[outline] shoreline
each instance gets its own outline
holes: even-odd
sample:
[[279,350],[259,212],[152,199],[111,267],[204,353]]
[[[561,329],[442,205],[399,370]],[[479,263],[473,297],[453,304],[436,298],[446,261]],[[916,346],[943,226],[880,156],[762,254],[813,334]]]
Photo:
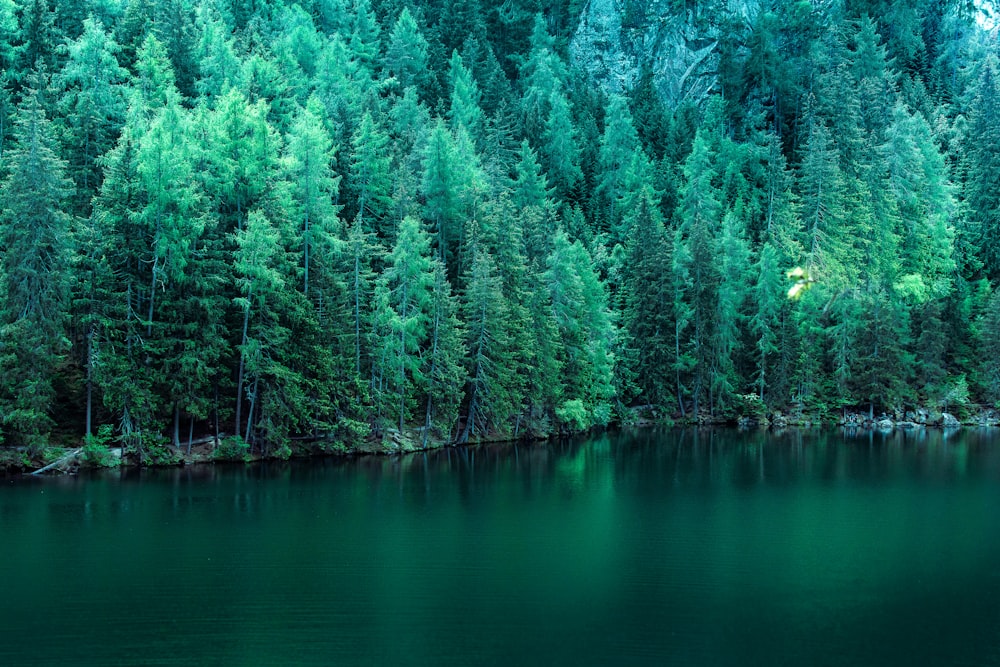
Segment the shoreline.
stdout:
[[[315,440],[295,448],[285,457],[257,452],[228,455],[220,450],[228,435],[209,436],[192,443],[190,452],[184,443],[178,449],[169,444],[162,449],[169,457],[160,460],[140,462],[133,454],[123,454],[122,448],[102,448],[97,459],[93,451],[86,453],[83,447],[51,447],[31,457],[25,449],[0,449],[0,476],[54,476],[75,474],[82,470],[125,468],[162,468],[241,463],[247,464],[278,460],[372,456],[391,456],[475,445],[550,441],[565,437],[581,436],[587,433],[568,433],[529,437],[498,435],[475,438],[463,443],[428,438],[426,446],[413,433],[400,435],[397,429],[391,429],[379,440],[364,440],[352,446]],[[898,419],[885,415],[872,419],[857,413],[846,413],[836,419],[777,413],[761,419],[742,417],[735,421],[703,418],[686,420],[638,418],[631,424],[604,429],[610,431],[655,428],[730,428],[742,430],[784,431],[794,429],[839,428],[851,433],[868,431],[887,434],[897,431],[915,431],[931,429],[988,428],[1000,426],[1000,413],[992,409],[980,409],[959,420],[948,413],[926,413],[920,421],[911,421],[912,413],[897,414]]]

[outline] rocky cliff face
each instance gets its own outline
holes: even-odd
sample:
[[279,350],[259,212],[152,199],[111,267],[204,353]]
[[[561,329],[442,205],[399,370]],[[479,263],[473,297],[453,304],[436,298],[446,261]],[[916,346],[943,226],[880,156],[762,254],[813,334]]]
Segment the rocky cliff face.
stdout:
[[712,91],[717,81],[719,27],[725,21],[749,19],[756,10],[755,0],[590,0],[582,13],[580,23],[571,41],[569,50],[571,61],[609,93],[625,93],[636,84],[647,68],[664,105],[674,109],[685,100],[698,103]]

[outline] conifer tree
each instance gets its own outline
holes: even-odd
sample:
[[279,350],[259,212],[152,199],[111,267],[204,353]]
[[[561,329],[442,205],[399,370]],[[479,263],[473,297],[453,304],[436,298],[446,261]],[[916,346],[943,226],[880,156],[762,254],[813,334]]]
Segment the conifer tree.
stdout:
[[622,332],[629,373],[633,376],[637,395],[643,402],[668,410],[674,399],[674,381],[670,372],[673,362],[674,324],[673,311],[673,288],[671,279],[672,243],[655,202],[648,196],[639,199],[635,207],[627,212],[629,235],[627,240],[622,293]]
[[464,318],[468,328],[469,376],[468,406],[459,441],[464,443],[472,436],[494,431],[503,433],[507,431],[509,418],[515,413],[520,404],[519,385],[515,370],[509,362],[512,350],[508,326],[509,309],[502,291],[502,284],[492,257],[482,246],[477,244],[472,247],[469,274],[465,279]]
[[452,294],[444,265],[436,259],[433,263],[434,278],[430,308],[429,337],[428,348],[424,364],[423,374],[426,380],[427,390],[423,443],[426,447],[431,430],[435,429],[439,434],[450,438],[452,426],[456,423],[467,377],[463,362],[466,355],[464,326],[459,317],[459,302]]
[[400,224],[393,250],[387,258],[387,268],[378,281],[384,297],[377,305],[381,310],[376,316],[385,326],[384,339],[378,342],[381,353],[377,362],[383,387],[392,387],[391,391],[384,391],[385,401],[384,412],[393,415],[401,432],[410,416],[418,394],[426,391],[426,381],[420,361],[421,351],[427,342],[428,326],[431,322],[435,270],[431,255],[430,238],[416,218],[406,217]]
[[325,270],[327,282],[331,279],[338,228],[337,211],[333,203],[337,199],[340,177],[334,174],[332,167],[335,153],[331,140],[321,122],[322,108],[317,98],[311,96],[305,108],[299,109],[289,135],[284,161],[285,172],[292,187],[292,195],[300,222],[302,254],[303,292],[309,300],[314,300],[310,288],[311,256],[318,255],[321,286]]
[[979,78],[975,85],[970,111],[970,123],[967,140],[965,197],[973,227],[975,243],[978,248],[985,276],[995,283],[1000,277],[1000,188],[995,181],[1000,169],[1000,66],[995,56],[991,56],[979,67]]
[[119,64],[116,56],[120,48],[99,21],[89,18],[83,22],[83,34],[68,46],[69,57],[58,78],[62,93],[57,106],[66,119],[64,142],[69,160],[69,174],[76,184],[76,197],[75,210],[82,215],[89,214],[90,200],[99,188],[101,174],[97,159],[113,146],[123,122],[127,105],[125,82],[129,75]]
[[389,75],[396,79],[400,88],[414,87],[426,96],[430,82],[428,74],[428,43],[409,9],[405,6],[400,13],[389,38],[385,56],[385,65]]
[[748,295],[748,284],[750,277],[749,250],[744,236],[745,232],[744,213],[741,200],[724,215],[716,254],[718,266],[719,280],[713,329],[712,346],[711,402],[713,413],[724,413],[733,407],[735,395],[742,392],[739,356],[741,345],[741,333],[745,319],[744,304]]
[[458,52],[454,51],[450,60],[449,79],[451,92],[449,116],[453,128],[463,127],[466,133],[475,140],[480,140],[483,132],[483,112],[480,105],[482,97],[477,83],[471,71],[467,68]]
[[607,121],[601,141],[599,158],[597,183],[594,189],[596,207],[605,229],[616,229],[624,212],[619,208],[626,173],[633,159],[633,154],[640,149],[639,140],[626,100],[619,96],[611,96],[606,114]]
[[580,158],[575,129],[570,111],[569,102],[565,96],[557,91],[553,91],[550,101],[550,113],[545,123],[542,141],[543,153],[546,159],[546,170],[555,190],[564,200],[575,198],[577,185],[583,180],[583,173],[580,164]]
[[[66,176],[66,163],[59,157],[51,123],[43,111],[38,88],[30,88],[18,110],[18,119],[14,129],[14,143],[7,153],[7,175],[0,187],[0,276],[4,283],[3,297],[0,303],[0,373],[5,379],[0,390],[0,408],[5,426],[33,447],[41,446],[53,423],[51,413],[56,397],[54,382],[58,367],[70,347],[66,335],[71,249],[69,236],[71,219],[64,209],[72,187]],[[35,85],[44,79],[36,74]]]
[[[276,318],[276,307],[284,286],[284,279],[278,268],[281,251],[278,232],[270,221],[256,208],[247,217],[246,226],[235,233],[236,251],[233,257],[234,269],[242,295],[235,300],[243,315],[241,341],[238,349],[240,356],[238,373],[234,431],[238,438],[241,434],[247,442],[252,442],[256,433],[255,422],[264,420],[256,412],[262,408],[259,399],[269,380],[281,380],[281,370],[273,365],[276,348],[288,342],[288,331]],[[245,428],[242,420],[245,401],[248,405]]]
[[756,338],[754,385],[761,401],[770,405],[772,396],[767,392],[775,383],[771,369],[774,367],[773,358],[779,351],[780,318],[783,310],[782,296],[784,292],[779,261],[779,253],[770,241],[766,241],[761,248],[754,270],[756,278],[753,288],[753,300],[756,306],[749,326]]
[[387,150],[388,137],[369,112],[365,112],[351,140],[352,156],[349,165],[347,190],[352,204],[344,211],[350,216],[353,212],[364,226],[365,231],[378,233],[381,238],[387,239],[391,238],[391,230],[384,228],[384,223],[391,207],[392,177],[390,171],[390,157]]
[[[719,228],[721,210],[714,181],[716,174],[712,161],[713,155],[703,133],[698,131],[692,150],[684,166],[685,184],[679,209],[678,242],[685,246],[685,252],[675,252],[675,279],[684,285],[686,305],[676,304],[679,323],[690,323],[691,329],[685,340],[677,340],[678,349],[687,350],[694,371],[690,388],[695,415],[699,412],[702,402],[711,386],[711,354],[710,343],[717,295],[718,269],[715,258],[714,238]],[[678,354],[676,364],[680,367],[682,354]]]

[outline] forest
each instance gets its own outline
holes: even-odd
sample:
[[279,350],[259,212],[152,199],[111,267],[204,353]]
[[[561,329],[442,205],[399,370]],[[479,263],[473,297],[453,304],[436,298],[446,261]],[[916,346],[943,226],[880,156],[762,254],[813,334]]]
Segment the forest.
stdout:
[[[820,421],[845,412],[994,405],[1000,400],[1000,65],[990,6],[965,0],[672,0],[652,4],[713,37],[714,77],[707,94],[665,101],[650,71],[639,71],[627,90],[608,91],[568,51],[586,2],[563,0],[0,0],[0,436],[4,445],[37,449],[56,439],[116,441],[143,462],[204,434],[227,434],[231,445],[286,457],[300,440],[337,450],[354,441],[403,433],[420,444],[567,433],[634,420],[638,411],[664,420],[721,422],[782,412]],[[645,3],[622,1],[623,22],[655,21]]]

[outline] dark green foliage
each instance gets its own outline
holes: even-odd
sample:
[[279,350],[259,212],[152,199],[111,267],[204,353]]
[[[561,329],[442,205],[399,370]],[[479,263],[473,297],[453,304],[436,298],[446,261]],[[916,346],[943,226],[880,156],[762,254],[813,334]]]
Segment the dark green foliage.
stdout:
[[59,156],[51,125],[42,108],[38,89],[30,89],[19,109],[13,145],[7,152],[7,175],[0,186],[0,199],[3,203],[0,219],[0,276],[3,286],[3,297],[0,301],[0,373],[4,378],[0,392],[0,424],[32,446],[38,446],[54,424],[51,412],[56,396],[54,381],[70,345],[66,335],[71,259],[70,217],[64,209],[72,187],[65,174],[66,164]]
[[[583,1],[365,0],[74,3],[63,0],[0,0],[0,371],[0,411],[6,444],[40,444],[50,431],[102,439],[90,452],[96,461],[113,438],[133,461],[172,461],[192,439],[222,432],[221,457],[288,456],[297,441],[336,443],[398,429],[406,443],[574,431],[629,418],[627,408],[652,406],[662,416],[712,420],[798,409],[811,418],[851,409],[878,411],[1000,399],[996,286],[1000,278],[1000,75],[994,45],[966,5],[949,2],[773,2],[745,16],[689,3],[667,3],[695,35],[714,42],[716,84],[705,98],[668,106],[653,67],[634,72],[633,87],[613,94],[587,83],[586,64],[568,58]],[[641,3],[627,2],[620,19],[638,37],[657,17]]]

